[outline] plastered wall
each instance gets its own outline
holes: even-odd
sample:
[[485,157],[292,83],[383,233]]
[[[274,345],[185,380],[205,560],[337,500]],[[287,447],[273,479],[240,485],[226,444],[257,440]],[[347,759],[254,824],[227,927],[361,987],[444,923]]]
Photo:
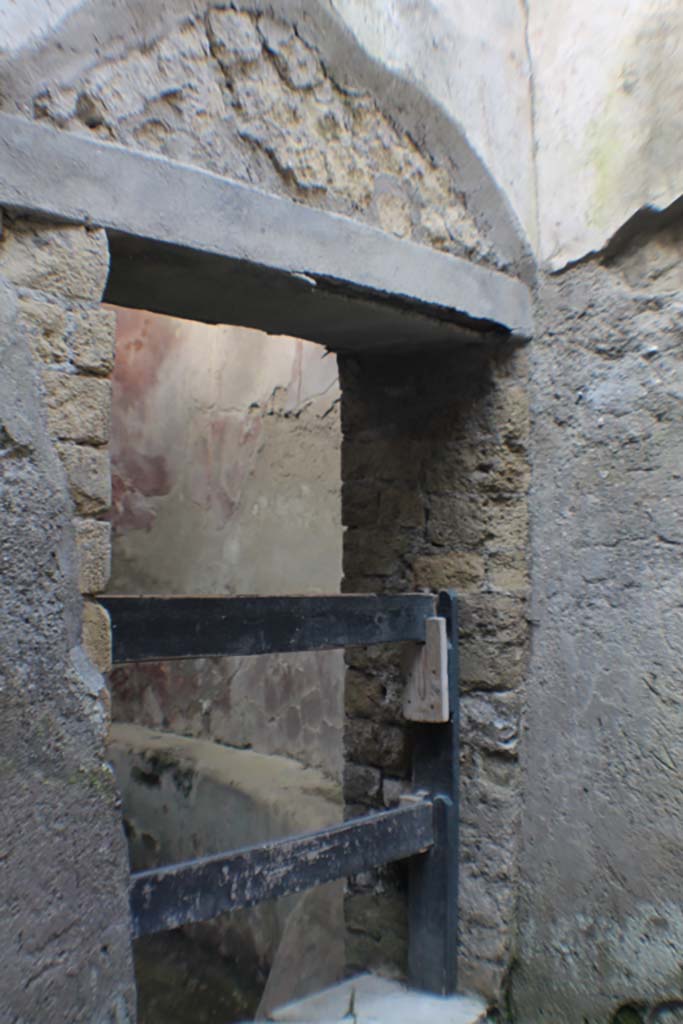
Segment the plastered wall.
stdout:
[[[458,125],[496,184],[508,211],[542,261],[554,270],[600,248],[641,208],[665,209],[681,195],[682,100],[681,17],[678,0],[611,0],[598,6],[586,0],[535,0],[474,6],[455,0],[425,0],[417,4],[390,4],[373,0],[337,0],[329,6],[336,24],[353,39],[358,49],[400,81],[411,82],[445,117],[438,125],[427,126],[433,113],[410,128],[414,138],[440,142],[453,157],[465,193],[478,191],[447,124]],[[0,13],[0,73],[9,81],[4,108],[29,109],[55,60],[48,44],[51,37],[69,40],[73,67],[92,65],[90,38],[95,20],[94,5],[83,0],[31,0],[31,4],[6,5]],[[112,32],[132,36],[154,31],[150,6],[143,17],[134,0],[129,0],[98,25],[100,44],[110,23]],[[326,5],[274,4],[304,18],[309,27],[329,13]],[[69,101],[55,96],[53,116],[68,117]],[[182,1],[166,7],[167,18],[181,16]],[[495,205],[495,196],[481,194],[474,206]],[[98,118],[83,98],[81,117]],[[344,79],[349,63],[347,50],[339,72]],[[402,115],[411,114],[403,100]]]
[[[339,593],[342,556],[339,401],[336,358],[317,345],[247,329],[208,326],[132,310],[118,309],[111,451],[113,490],[113,543],[111,593],[259,594]],[[338,651],[119,666],[111,677],[115,719],[294,758],[340,780],[342,753],[343,661]]]
[[683,843],[683,804],[678,780],[681,734],[681,503],[683,351],[682,232],[679,224],[639,236],[608,263],[590,263],[545,282],[540,298],[541,330],[532,350],[532,641],[525,728],[521,746],[524,800],[518,961],[512,976],[514,1020],[566,1022],[642,1021],[659,1004],[681,998],[679,873]]
[[[380,4],[370,18],[315,0],[210,5],[198,0],[126,0],[112,8],[94,0],[63,5],[61,19],[52,11],[43,34],[35,34],[33,20],[6,19],[6,51],[0,58],[3,109],[48,121],[60,127],[150,150],[374,223],[387,231],[450,251],[531,272],[529,255],[512,202],[459,121],[453,121],[453,103],[436,102],[425,80],[429,54],[424,40],[415,50],[416,77],[404,78],[405,62],[396,67],[385,58],[387,45],[396,53],[395,36],[418,30],[423,15],[392,12],[389,35],[377,54],[374,36],[366,37]],[[477,71],[478,96],[485,96],[491,69],[499,70],[517,118],[506,137],[521,140],[515,166],[528,166],[528,121],[520,125],[517,110],[527,94],[516,80],[521,29],[519,18],[504,16],[502,30],[505,45],[485,47],[483,24],[473,21],[467,61],[450,90],[454,100],[471,69]],[[450,67],[460,40],[451,38],[455,21],[430,8],[434,34],[446,46],[437,66]],[[486,153],[497,148],[492,140],[505,121],[498,114],[487,138]],[[529,178],[528,170],[514,175],[515,183]],[[491,117],[500,110],[498,99],[490,103]]]
[[[362,60],[350,64],[341,80],[317,43],[306,42],[288,21],[215,8],[196,12],[141,45],[139,35],[128,41],[119,37],[108,54],[84,67],[74,53],[59,67],[65,49],[44,64],[49,80],[25,79],[28,64],[17,70],[5,102],[32,116],[49,120],[66,131],[84,132],[172,155],[297,198],[376,223],[386,230],[454,252],[508,265],[521,249],[497,249],[492,216],[476,219],[449,155],[435,155],[414,140],[388,102],[384,107],[371,91],[377,83]],[[71,416],[72,430],[87,430],[81,441],[102,450],[108,439],[109,386],[95,371],[84,382],[69,362],[44,395],[51,416]],[[164,490],[163,467],[153,460],[164,452],[145,451],[136,486],[120,491],[117,480],[114,498],[140,525],[152,506],[161,521],[166,513],[163,494],[140,492]],[[398,732],[369,707],[348,719],[356,724],[345,732],[351,759],[377,772],[378,754],[360,754],[367,739],[382,752]],[[103,515],[109,495],[96,513],[77,526],[84,551],[92,552],[92,574],[82,586],[88,593],[103,590],[108,580],[109,526]],[[198,489],[208,517],[225,516],[236,480],[212,489],[204,472],[207,454],[197,450],[191,484]],[[384,498],[383,523],[409,514],[415,497],[395,486]],[[357,916],[351,925],[356,936],[394,933],[396,919],[379,914],[374,923]],[[498,991],[506,953],[491,955],[495,970],[481,974],[476,984],[493,995]],[[392,528],[381,534],[381,544],[373,556],[402,563]],[[190,702],[177,713],[190,731],[205,727],[190,686]],[[405,763],[389,764],[386,791],[391,802],[397,797]],[[391,970],[398,958],[380,949],[380,956],[368,956],[368,963]],[[441,581],[458,580],[456,555],[442,567]],[[125,561],[135,548],[135,530],[130,530],[121,546]],[[416,585],[412,576],[390,576],[401,590]],[[205,574],[216,573],[216,561],[205,559]],[[220,451],[220,431],[212,437],[212,453]],[[307,741],[304,721],[291,730]],[[237,720],[247,741],[252,723]],[[478,938],[471,934],[472,956],[479,956]],[[49,345],[58,349],[62,335],[56,331]],[[170,583],[167,562],[158,582]],[[399,928],[394,941],[399,952],[403,941]],[[442,502],[443,529],[448,530],[446,508]],[[349,81],[351,72],[359,76],[355,88]],[[112,328],[112,313],[100,314]],[[279,399],[272,411],[284,415]],[[251,442],[249,429],[244,436],[246,451]],[[360,589],[374,589],[368,577]],[[427,574],[419,585],[434,585]],[[292,736],[283,737],[292,752]],[[228,579],[209,581],[233,586]]]
[[[330,4],[302,4],[289,2],[271,4],[276,13],[306,13],[311,23],[328,11],[364,52],[381,65],[411,81],[442,108],[447,117],[458,123],[492,174],[514,214],[532,239],[535,234],[531,103],[527,80],[529,64],[525,38],[525,8],[521,0],[495,0],[485,6],[474,6],[460,0],[426,0],[418,4],[387,3],[382,0],[337,0]],[[0,13],[0,49],[11,55],[38,46],[49,34],[67,28],[70,19],[84,31],[90,29],[89,10],[93,5],[81,0],[34,0],[20,8],[7,5]],[[120,9],[134,11],[138,5],[130,1]],[[259,5],[247,2],[230,6],[255,8]],[[143,19],[137,18],[138,31]]]
[[334,6],[363,48],[382,64],[420,86],[463,131],[485,163],[529,239],[534,240],[536,233],[531,96],[529,88],[530,60],[526,43],[526,10],[522,0],[491,0],[483,6],[460,0],[429,0],[416,4],[388,3],[381,0],[335,0]]
[[678,0],[608,0],[597,5],[586,0],[529,0],[528,35],[533,69],[532,88],[534,101],[540,257],[551,269],[558,269],[592,251],[598,251],[641,209],[665,210],[683,193],[683,11]]

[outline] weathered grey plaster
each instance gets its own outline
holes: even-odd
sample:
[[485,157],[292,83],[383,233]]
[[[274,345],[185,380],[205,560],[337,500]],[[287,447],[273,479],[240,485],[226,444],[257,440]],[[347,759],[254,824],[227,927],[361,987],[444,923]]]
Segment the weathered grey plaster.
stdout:
[[[318,49],[335,80],[358,92],[366,88],[381,98],[388,112],[431,154],[452,156],[466,204],[501,262],[530,269],[528,238],[544,260],[556,269],[601,248],[639,208],[665,209],[683,190],[680,173],[682,140],[681,115],[680,4],[675,0],[611,0],[597,5],[589,0],[529,0],[527,4],[497,0],[478,6],[459,0],[424,0],[420,3],[391,4],[378,0],[239,0],[230,6],[251,11],[270,10],[295,28],[300,37]],[[0,14],[0,65],[4,109],[33,115],[32,103],[40,88],[66,76],[75,80],[100,59],[117,60],[131,44],[144,47],[205,7],[201,0],[121,0],[103,5],[101,0],[28,0]]]
[[683,746],[681,574],[683,569],[683,361],[683,295],[680,269],[683,235],[680,223],[647,238],[640,237],[608,266],[588,264],[546,281],[538,299],[543,330],[531,353],[533,394],[532,574],[532,651],[521,756],[525,791],[520,929],[512,988],[514,1019],[526,1023],[605,1024],[622,1003],[651,1006],[682,995],[680,946],[683,941],[680,876],[683,847],[683,795],[679,781]]
[[[167,159],[77,137],[9,115],[0,115],[0,144],[3,148],[0,169],[0,203],[7,207],[104,227],[113,231],[269,269],[282,274],[310,278],[310,283],[331,284],[347,293],[359,292],[401,305],[430,307],[433,315],[477,328],[479,320],[489,329],[500,329],[528,339],[532,328],[529,290],[522,282],[499,272],[389,235],[346,218],[305,207],[290,201]],[[296,333],[295,325],[284,323],[280,330]]]
[[678,0],[529,0],[529,35],[533,71],[540,249],[540,257],[556,270],[602,247],[640,209],[665,210],[683,191],[683,8]]
[[27,44],[35,41],[51,31],[61,20],[76,7],[81,0],[24,0],[20,3],[12,1],[0,5],[0,53],[12,53],[22,49]]
[[133,992],[128,923],[126,854],[113,777],[104,760],[104,683],[80,646],[81,600],[77,591],[77,569],[71,505],[63,469],[49,441],[39,397],[38,373],[32,362],[28,341],[15,322],[16,293],[3,278],[0,288],[0,648],[0,935],[0,1017],[9,1024],[39,1021],[121,1024],[133,1019]]

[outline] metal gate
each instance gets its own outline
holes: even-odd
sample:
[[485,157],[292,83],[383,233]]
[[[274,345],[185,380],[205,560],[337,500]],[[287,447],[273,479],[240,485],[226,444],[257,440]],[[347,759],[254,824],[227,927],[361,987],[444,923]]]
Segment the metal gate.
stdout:
[[333,827],[133,874],[129,885],[134,937],[174,928],[375,868],[393,861],[409,860],[409,981],[414,987],[438,994],[454,994],[457,981],[459,711],[457,599],[453,591],[442,591],[437,598],[428,594],[288,597],[151,597],[106,596],[99,599],[112,618],[114,664],[184,658],[279,653],[401,642],[426,645],[429,623],[441,618],[445,631],[443,650],[446,708],[443,721],[412,723],[412,793],[395,809],[368,814]]

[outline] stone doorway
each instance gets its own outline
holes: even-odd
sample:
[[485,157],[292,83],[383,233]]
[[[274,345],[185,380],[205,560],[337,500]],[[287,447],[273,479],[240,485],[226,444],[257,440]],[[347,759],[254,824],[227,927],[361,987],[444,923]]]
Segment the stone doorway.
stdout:
[[[335,356],[308,342],[242,328],[213,326],[114,306],[117,325],[110,446],[112,467],[112,564],[109,594],[269,594],[339,592],[341,565],[339,389]],[[122,794],[132,871],[156,867],[338,823],[342,818],[341,794],[344,663],[339,650],[309,653],[119,665],[110,675],[113,720],[109,750]],[[140,1024],[228,1021],[252,1017],[339,980],[344,970],[342,886],[333,885],[134,942]]]
[[[108,413],[112,315],[93,309],[101,300],[168,313],[224,322],[230,309],[240,323],[312,338],[341,354],[344,589],[384,592],[453,586],[463,593],[465,841],[461,958],[463,984],[496,998],[504,981],[511,952],[518,803],[517,722],[525,652],[527,417],[524,358],[517,343],[530,335],[529,295],[523,283],[496,270],[390,237],[371,228],[166,161],[4,119],[13,133],[8,172],[17,219],[12,216],[3,245],[3,269],[20,296],[53,306],[57,327],[42,323],[39,309],[30,308],[22,336],[32,335],[41,382],[35,388],[47,411],[46,464],[63,460],[59,513],[68,614],[61,615],[79,699],[91,724],[92,758],[100,757],[108,722],[105,691],[93,666],[106,671],[110,656],[107,618],[97,599],[109,580],[109,493],[102,475],[108,454]],[[410,733],[397,718],[398,673],[390,655],[384,661],[350,651],[345,734],[345,797],[348,808],[394,804],[405,784]],[[405,930],[401,880],[389,872],[378,878],[354,879],[346,911],[349,965],[401,972]],[[75,163],[98,167],[82,205],[58,187]],[[124,861],[117,846],[118,957],[128,956]],[[49,196],[29,172],[42,145],[55,169]],[[130,190],[111,203],[115,183],[131,179],[143,184],[148,206],[130,200]],[[115,792],[109,785],[107,828],[114,827]],[[209,208],[220,212],[219,223],[201,214]],[[21,163],[30,148],[30,168]]]

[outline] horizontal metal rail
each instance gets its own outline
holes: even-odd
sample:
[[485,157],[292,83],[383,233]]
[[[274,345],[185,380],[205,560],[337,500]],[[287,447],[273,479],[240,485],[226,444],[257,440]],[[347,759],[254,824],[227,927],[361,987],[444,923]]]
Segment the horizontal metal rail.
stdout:
[[397,809],[368,815],[325,830],[295,836],[213,856],[138,873],[132,875],[130,893],[134,937],[176,928],[187,923],[207,920],[221,913],[250,906],[425,852],[434,844],[433,803],[428,800],[417,800]]
[[250,655],[326,649],[403,641],[425,641],[425,618],[434,615],[435,598],[426,594],[356,595],[264,597],[104,596],[99,599],[111,616],[113,639],[113,660],[115,664],[134,662],[234,655]]

